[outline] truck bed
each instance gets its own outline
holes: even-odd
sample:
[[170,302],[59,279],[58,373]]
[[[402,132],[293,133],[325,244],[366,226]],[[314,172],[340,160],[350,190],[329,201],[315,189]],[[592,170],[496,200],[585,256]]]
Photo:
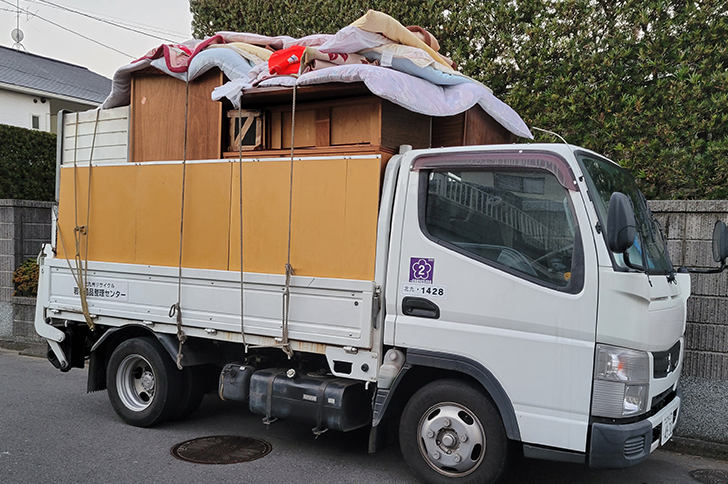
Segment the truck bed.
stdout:
[[[289,336],[293,350],[326,353],[325,345],[368,349],[372,346],[374,282],[354,280],[293,276],[291,280],[291,298],[289,322]],[[170,316],[170,307],[177,302],[178,272],[177,268],[114,263],[88,262],[88,297],[89,311],[94,317],[96,324],[119,326],[133,322],[141,322],[159,332],[176,333],[176,318]],[[188,335],[242,343],[240,312],[240,272],[194,269],[182,269],[181,306],[183,328]],[[253,345],[271,345],[282,333],[282,295],[285,283],[284,275],[244,273],[245,343]],[[42,271],[47,272],[41,279],[43,287],[39,288],[39,303],[47,302],[48,314],[57,319],[83,321],[78,289],[66,260],[48,257],[43,260]]]

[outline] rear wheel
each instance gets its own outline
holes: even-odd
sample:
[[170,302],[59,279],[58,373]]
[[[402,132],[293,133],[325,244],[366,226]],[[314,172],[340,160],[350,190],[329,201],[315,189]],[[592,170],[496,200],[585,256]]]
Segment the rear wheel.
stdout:
[[403,455],[409,466],[421,481],[430,484],[454,483],[489,484],[496,482],[505,470],[508,454],[508,440],[497,408],[480,390],[467,382],[452,380],[439,380],[426,385],[413,396],[405,407],[400,424],[400,444]]
[[170,418],[173,420],[180,420],[186,418],[196,411],[199,407],[205,394],[204,379],[206,372],[204,367],[200,366],[183,367],[182,374],[182,387],[181,396],[177,407],[174,413]]
[[179,407],[183,389],[182,373],[178,370],[165,350],[155,338],[141,337],[128,340],[120,344],[113,352],[107,367],[107,385],[110,403],[118,415],[126,422],[134,426],[147,427],[160,423],[172,417]]

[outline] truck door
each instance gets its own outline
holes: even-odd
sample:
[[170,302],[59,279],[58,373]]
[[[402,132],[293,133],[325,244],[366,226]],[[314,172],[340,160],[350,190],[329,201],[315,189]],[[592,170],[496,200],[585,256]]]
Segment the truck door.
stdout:
[[514,407],[522,441],[585,452],[590,402],[597,303],[597,261],[584,203],[571,168],[559,154],[545,151],[515,150],[470,152],[454,151],[448,154],[422,155],[407,164],[408,180],[398,263],[397,310],[393,339],[395,346],[425,350],[467,359],[485,367],[499,381]]

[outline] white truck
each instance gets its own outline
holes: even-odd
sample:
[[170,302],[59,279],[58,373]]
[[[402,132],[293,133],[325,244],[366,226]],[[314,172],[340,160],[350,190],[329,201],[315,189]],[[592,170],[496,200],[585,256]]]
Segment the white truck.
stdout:
[[[88,367],[88,391],[107,390],[113,409],[130,425],[149,426],[195,412],[205,392],[217,391],[224,400],[243,400],[268,423],[282,417],[311,423],[315,433],[371,426],[370,451],[384,444],[387,429],[397,428],[400,446],[407,463],[422,482],[494,482],[502,475],[510,452],[519,448],[528,457],[585,463],[594,468],[621,468],[637,464],[670,439],[680,411],[679,375],[682,367],[689,273],[673,268],[661,232],[633,178],[617,164],[589,150],[566,144],[502,144],[415,150],[405,146],[387,162],[374,194],[372,252],[354,247],[371,267],[370,277],[306,276],[307,257],[325,242],[326,228],[311,222],[306,231],[296,227],[297,208],[293,207],[293,243],[310,236],[311,246],[288,257],[294,274],[238,269],[232,261],[240,245],[235,214],[229,216],[223,244],[224,263],[150,263],[141,247],[162,237],[155,230],[177,231],[179,222],[154,219],[167,203],[143,198],[173,190],[154,172],[181,168],[183,162],[133,162],[115,159],[91,163],[59,162],[61,211],[53,240],[42,252],[35,330],[49,342],[49,359],[60,371]],[[205,183],[213,184],[224,171],[230,195],[222,205],[229,215],[237,205],[239,175],[279,163],[287,180],[287,158],[260,159],[241,154],[239,158],[185,162],[189,177],[202,170],[214,170]],[[265,227],[275,225],[264,212],[282,200],[252,193],[257,206],[245,211],[246,217],[262,216],[259,232],[241,237],[263,265],[268,250],[281,252],[280,244],[255,245]],[[296,166],[345,163],[350,173],[358,163],[383,164],[381,154],[296,158]],[[215,227],[209,226],[203,249],[186,239],[183,251],[206,257],[216,251]],[[188,189],[184,231],[196,230],[186,216],[212,222],[216,208],[197,211]],[[717,224],[714,251],[717,262],[727,258],[725,225]],[[329,185],[315,188],[308,198],[328,195]],[[214,188],[204,197],[209,203],[220,191]],[[128,258],[125,251],[129,243],[137,248]],[[339,247],[324,247],[334,258]],[[153,204],[147,213],[139,203]],[[79,243],[73,256],[74,232]]]

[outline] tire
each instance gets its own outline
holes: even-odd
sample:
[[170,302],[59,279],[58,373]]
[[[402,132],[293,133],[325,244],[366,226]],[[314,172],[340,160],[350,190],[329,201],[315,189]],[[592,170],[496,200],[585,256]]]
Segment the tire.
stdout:
[[155,338],[141,337],[127,340],[120,344],[113,352],[107,367],[107,386],[110,403],[118,415],[128,424],[139,427],[149,427],[163,422],[174,415],[179,407],[183,389],[182,373],[177,368],[167,352]]
[[171,420],[181,420],[186,418],[196,411],[199,407],[205,394],[204,379],[205,373],[205,368],[201,366],[183,367],[182,374],[182,387],[181,396],[178,405],[170,419]]
[[425,386],[415,393],[404,409],[400,424],[400,445],[402,453],[410,469],[423,483],[432,484],[456,483],[469,484],[491,484],[497,482],[506,469],[509,444],[499,412],[491,400],[476,387],[465,381],[449,380],[438,380]]

